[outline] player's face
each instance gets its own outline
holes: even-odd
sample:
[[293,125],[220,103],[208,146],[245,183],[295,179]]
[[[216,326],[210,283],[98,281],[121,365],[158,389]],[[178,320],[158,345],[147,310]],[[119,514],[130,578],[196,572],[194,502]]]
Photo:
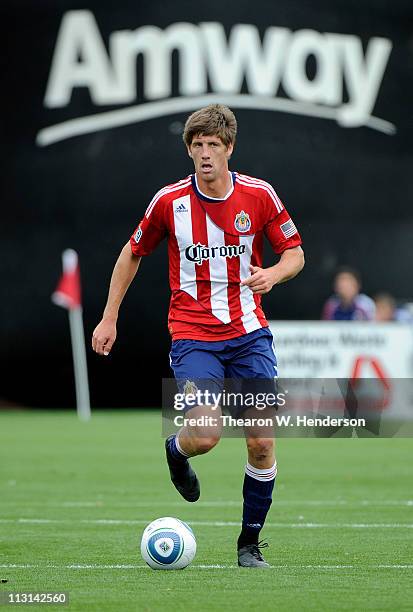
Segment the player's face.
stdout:
[[196,173],[203,181],[212,182],[220,178],[228,172],[228,162],[233,150],[233,145],[226,146],[218,136],[205,136],[199,135],[194,137],[191,144],[188,148],[188,152],[194,163]]

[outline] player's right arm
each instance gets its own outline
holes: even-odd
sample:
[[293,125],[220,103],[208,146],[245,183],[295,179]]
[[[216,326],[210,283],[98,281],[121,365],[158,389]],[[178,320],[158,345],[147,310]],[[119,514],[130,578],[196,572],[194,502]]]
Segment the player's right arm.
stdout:
[[141,257],[136,255],[132,252],[129,240],[122,250],[114,267],[111,279],[107,303],[101,321],[94,330],[92,338],[92,346],[94,351],[101,355],[108,355],[116,339],[117,331],[116,326],[120,306],[130,284],[135,276],[140,264]]
[[116,339],[117,332],[116,327],[119,309],[128,288],[136,274],[142,257],[150,254],[167,234],[167,229],[165,221],[165,209],[162,195],[164,190],[160,190],[154,197],[148,207],[143,218],[127,243],[123,248],[113,270],[106,307],[101,321],[93,332],[92,343],[93,350],[101,355],[108,355]]

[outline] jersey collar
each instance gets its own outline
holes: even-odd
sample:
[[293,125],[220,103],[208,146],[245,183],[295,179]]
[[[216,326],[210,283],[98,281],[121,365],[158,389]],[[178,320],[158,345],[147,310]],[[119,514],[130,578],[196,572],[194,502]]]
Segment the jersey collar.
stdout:
[[236,176],[235,172],[229,172],[231,179],[232,184],[230,189],[224,198],[214,198],[206,195],[200,191],[197,181],[196,174],[191,175],[191,179],[193,188],[198,198],[210,203],[219,203],[224,201],[228,199],[232,194],[234,190],[236,180]]

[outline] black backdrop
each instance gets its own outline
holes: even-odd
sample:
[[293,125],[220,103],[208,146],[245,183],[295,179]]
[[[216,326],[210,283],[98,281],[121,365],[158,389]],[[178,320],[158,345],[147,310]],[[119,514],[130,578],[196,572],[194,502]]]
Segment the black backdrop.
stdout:
[[[355,1],[343,0],[227,2],[212,0],[203,6],[184,1],[151,3],[90,1],[86,4],[64,1],[3,1],[1,6],[2,74],[2,163],[1,196],[2,293],[0,327],[1,382],[0,399],[7,403],[46,407],[74,405],[70,346],[66,313],[52,304],[49,298],[60,275],[62,250],[70,246],[79,252],[83,285],[85,328],[88,342],[104,306],[111,270],[118,253],[142,215],[153,194],[163,185],[184,177],[192,170],[181,141],[180,129],[188,113],[183,112],[66,139],[47,146],[36,145],[38,130],[64,121],[122,107],[122,105],[95,105],[87,88],[74,87],[69,104],[59,108],[45,108],[44,98],[57,36],[63,15],[69,10],[86,9],[92,12],[108,51],[110,33],[154,24],[162,29],[180,21],[193,24],[210,21],[222,24],[228,37],[235,23],[254,24],[262,37],[269,26],[358,36],[365,50],[372,36],[388,38],[393,44],[372,114],[397,126],[393,135],[364,126],[347,128],[332,120],[281,112],[235,109],[239,124],[239,136],[231,168],[269,180],[277,190],[303,234],[307,265],[301,276],[264,297],[264,306],[269,319],[318,319],[322,303],[329,294],[335,267],[344,263],[360,269],[366,292],[386,290],[401,298],[412,298],[411,276],[413,223],[411,134],[413,99],[413,6],[410,2],[374,0]],[[164,244],[142,264],[138,277],[125,300],[119,323],[119,338],[110,358],[101,360],[88,351],[93,406],[131,406],[160,405],[160,377],[170,375],[167,355],[169,343],[166,321],[169,296],[166,249]],[[138,93],[132,105],[145,102],[143,94],[142,57],[137,59]],[[177,53],[172,56],[174,97],[179,96]],[[314,57],[307,61],[308,78],[315,77]],[[248,84],[244,80],[241,93],[248,93]],[[282,86],[276,95],[288,98]],[[344,87],[344,103],[349,97]]]

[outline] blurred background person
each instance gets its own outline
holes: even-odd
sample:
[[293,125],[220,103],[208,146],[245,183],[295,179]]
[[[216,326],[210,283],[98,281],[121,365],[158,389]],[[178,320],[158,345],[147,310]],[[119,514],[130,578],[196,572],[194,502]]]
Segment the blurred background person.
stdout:
[[342,267],[336,273],[334,280],[334,295],[329,298],[323,308],[321,320],[350,321],[372,321],[375,317],[375,305],[373,300],[369,297],[361,292],[361,277],[358,271],[349,267]]
[[387,322],[391,321],[406,322],[413,322],[413,314],[404,306],[398,307],[395,298],[390,294],[385,292],[381,292],[374,297],[375,307],[375,320],[378,322]]

